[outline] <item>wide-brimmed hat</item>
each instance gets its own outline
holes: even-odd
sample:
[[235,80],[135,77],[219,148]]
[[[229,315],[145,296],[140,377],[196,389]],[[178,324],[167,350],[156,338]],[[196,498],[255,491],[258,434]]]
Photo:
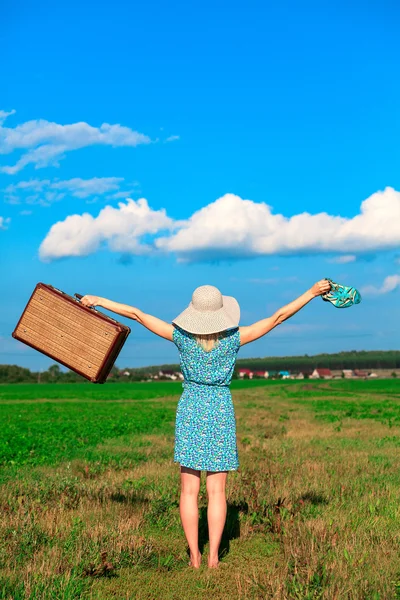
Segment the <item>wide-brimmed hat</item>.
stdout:
[[204,285],[195,289],[192,296],[192,300],[187,308],[172,321],[172,322],[188,332],[202,335],[215,333],[229,329],[238,327],[240,316],[240,308],[236,299],[229,296],[223,296],[218,288],[210,285]]

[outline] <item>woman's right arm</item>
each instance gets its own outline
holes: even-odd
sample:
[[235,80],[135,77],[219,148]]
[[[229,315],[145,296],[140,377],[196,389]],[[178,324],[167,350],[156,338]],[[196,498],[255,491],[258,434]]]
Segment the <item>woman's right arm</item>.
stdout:
[[241,345],[251,342],[263,336],[277,326],[292,316],[307,304],[314,298],[329,291],[331,285],[325,278],[316,283],[306,292],[290,303],[280,308],[272,316],[259,321],[249,326],[239,327]]
[[173,329],[174,329],[173,325],[146,313],[137,308],[101,297],[89,295],[84,295],[81,300],[81,303],[86,306],[99,306],[125,317],[132,319],[136,321],[157,335],[166,339],[172,342]]

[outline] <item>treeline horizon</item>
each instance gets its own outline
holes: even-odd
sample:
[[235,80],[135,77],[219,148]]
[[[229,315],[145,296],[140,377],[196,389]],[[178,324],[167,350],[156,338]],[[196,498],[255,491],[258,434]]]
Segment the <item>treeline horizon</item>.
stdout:
[[[278,371],[285,370],[296,373],[302,372],[309,373],[316,368],[328,368],[332,370],[355,369],[363,370],[384,369],[400,369],[400,350],[396,351],[344,351],[339,353],[296,356],[252,358],[237,359],[234,377],[238,377],[238,369],[245,368],[255,371]],[[0,383],[13,383],[86,382],[86,379],[72,371],[63,372],[57,362],[44,371],[35,371],[16,365],[0,364]],[[115,364],[110,374],[108,381],[141,381],[155,375],[161,371],[180,371],[180,364],[164,364],[137,368],[127,367],[120,368]]]

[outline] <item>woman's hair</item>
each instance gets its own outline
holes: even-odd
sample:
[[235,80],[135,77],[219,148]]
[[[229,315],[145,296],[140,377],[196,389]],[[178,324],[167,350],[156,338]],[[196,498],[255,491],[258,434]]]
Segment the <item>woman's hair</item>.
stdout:
[[194,336],[197,342],[205,351],[209,352],[216,346],[220,339],[224,336],[226,332],[226,331],[209,334],[195,334]]

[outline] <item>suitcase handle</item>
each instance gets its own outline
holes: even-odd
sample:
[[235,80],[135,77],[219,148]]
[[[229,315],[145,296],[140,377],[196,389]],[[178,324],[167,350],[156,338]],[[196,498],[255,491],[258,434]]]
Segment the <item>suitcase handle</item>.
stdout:
[[[102,314],[104,313],[100,313],[98,314],[108,317],[106,318],[111,320],[109,321],[114,321],[114,323],[118,323],[119,326],[119,324],[117,320],[112,318],[107,315]],[[97,308],[94,306],[88,306],[85,308],[90,308],[96,312],[98,312]],[[74,294],[77,298],[79,301],[82,297],[83,298],[82,294]]]
[[[83,295],[76,293],[73,295],[77,297],[76,298],[80,300],[82,297],[83,299]],[[94,306],[90,306],[88,307],[94,310],[96,310]]]

